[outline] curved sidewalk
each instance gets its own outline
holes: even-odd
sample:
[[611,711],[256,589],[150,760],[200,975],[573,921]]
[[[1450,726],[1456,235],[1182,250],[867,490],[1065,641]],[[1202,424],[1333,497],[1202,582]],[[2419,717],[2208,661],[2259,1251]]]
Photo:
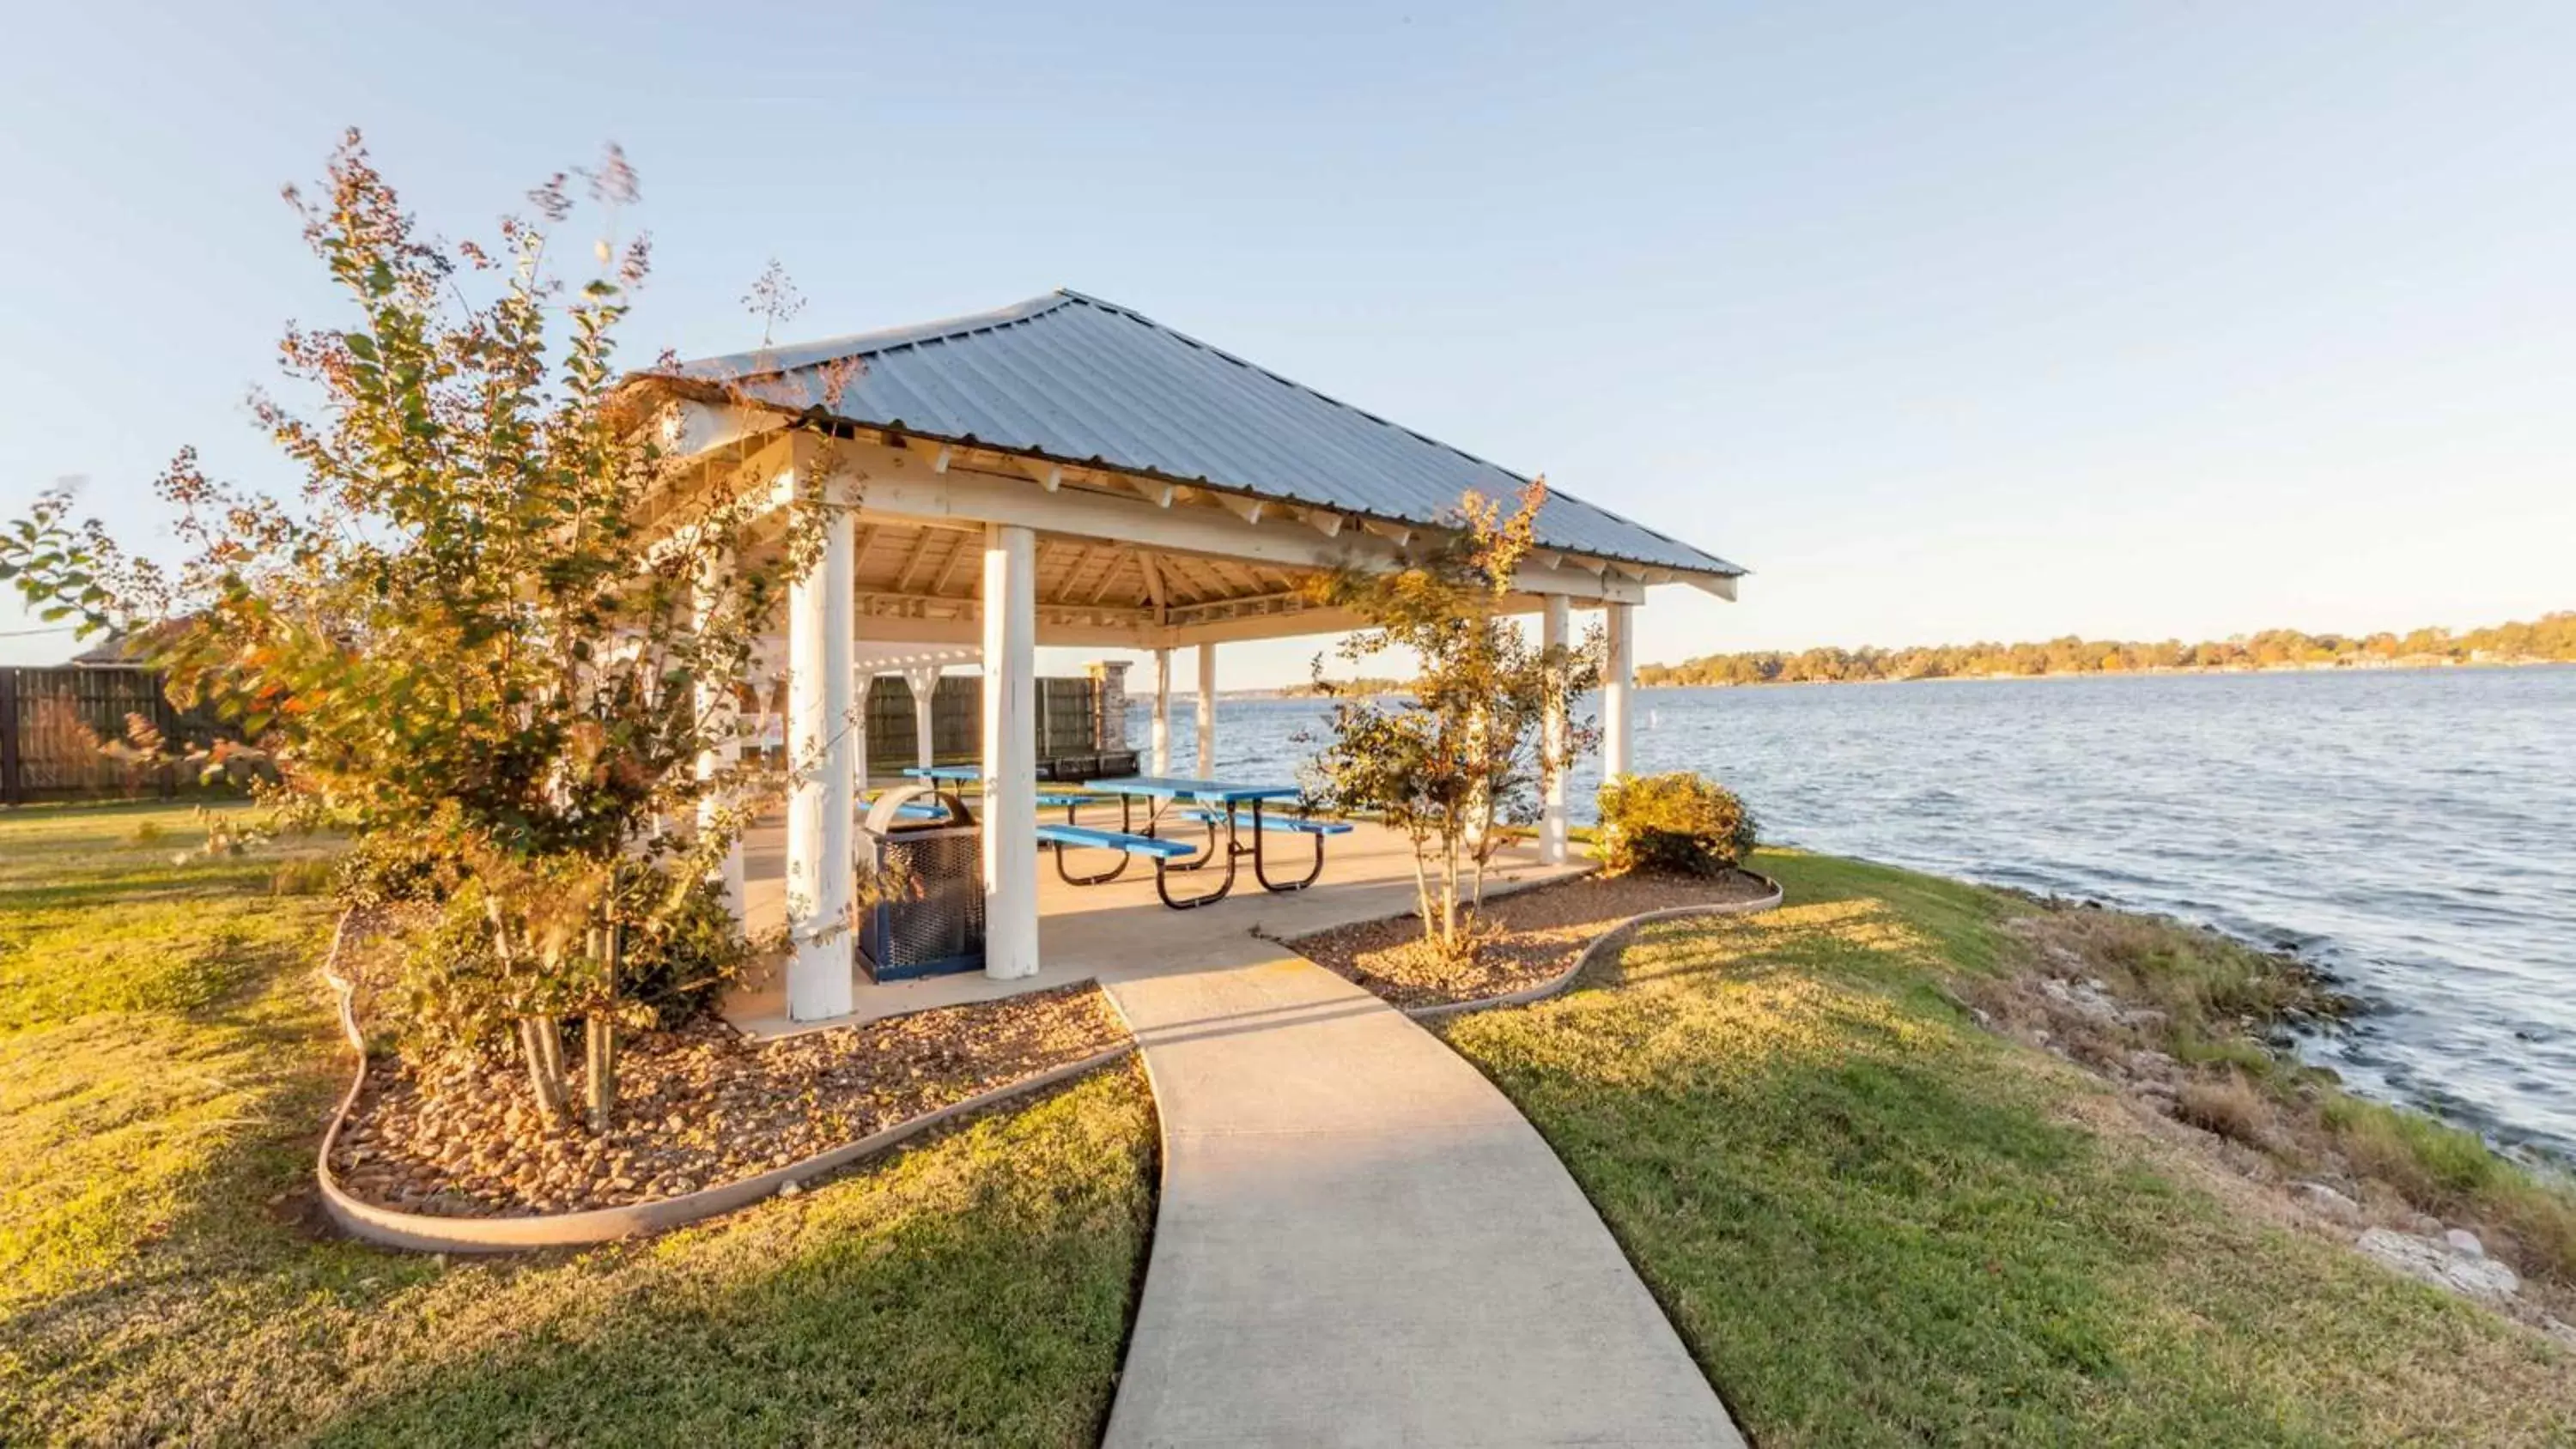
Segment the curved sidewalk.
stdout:
[[1162,1119],[1163,1187],[1148,1276],[1108,1431],[1109,1446],[1286,1445],[1742,1445],[1722,1405],[1589,1203],[1534,1128],[1471,1065],[1371,993],[1278,947],[1252,941],[1204,971],[1113,980],[1108,986],[1141,1043]]

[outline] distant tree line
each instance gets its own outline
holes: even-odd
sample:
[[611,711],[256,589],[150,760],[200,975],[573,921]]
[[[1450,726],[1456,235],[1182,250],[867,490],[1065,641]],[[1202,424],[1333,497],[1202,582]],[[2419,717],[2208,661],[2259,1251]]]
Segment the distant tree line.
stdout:
[[1636,675],[1644,686],[1869,681],[2170,671],[2547,662],[2576,662],[2576,610],[2454,634],[2442,628],[2352,636],[2275,629],[2210,643],[2094,641],[2068,636],[2044,642],[1963,644],[1897,648],[1824,646],[1798,652],[1762,651],[1705,655],[1674,665],[1642,665]]
[[1275,693],[1283,697],[1335,696],[1356,697],[1401,693],[1413,688],[1412,681],[1372,676],[1361,676],[1350,679],[1294,683],[1280,687]]

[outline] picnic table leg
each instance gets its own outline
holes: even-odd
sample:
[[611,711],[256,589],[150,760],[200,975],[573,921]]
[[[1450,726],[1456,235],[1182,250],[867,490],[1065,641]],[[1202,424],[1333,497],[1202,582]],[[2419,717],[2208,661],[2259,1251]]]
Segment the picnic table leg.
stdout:
[[1237,875],[1237,852],[1231,814],[1229,810],[1223,881],[1213,891],[1196,897],[1176,898],[1169,889],[1169,874],[1176,870],[1192,870],[1206,864],[1215,852],[1214,825],[1210,825],[1211,843],[1209,854],[1182,866],[1159,858],[1156,862],[1156,885],[1158,894],[1166,906],[1177,910],[1190,909],[1213,904],[1226,898],[1234,886]]
[[[1195,871],[1209,864],[1215,859],[1217,851],[1217,823],[1212,819],[1206,823],[1208,842],[1198,855],[1187,860],[1168,862],[1168,869],[1183,871]],[[1142,833],[1152,837],[1157,835],[1156,824],[1150,820]],[[1231,806],[1227,804],[1226,809],[1230,826]],[[1178,804],[1178,796],[1167,803]],[[1156,815],[1158,821],[1162,807],[1158,807]]]
[[[1067,869],[1064,858],[1066,846],[1059,842],[1051,842],[1058,875],[1069,885],[1084,886],[1106,883],[1121,878],[1133,859],[1126,852],[1120,852],[1116,867],[1103,873],[1077,877]],[[1063,805],[1067,825],[1078,826],[1078,800],[1068,798]],[[1123,796],[1121,833],[1129,833],[1129,818]]]
[[1260,801],[1256,799],[1253,803],[1254,816],[1253,861],[1256,879],[1263,888],[1274,893],[1292,893],[1310,887],[1320,876],[1324,861],[1324,842],[1322,833],[1312,833],[1313,861],[1305,877],[1292,882],[1275,882],[1266,875],[1263,847],[1265,831],[1262,826]]
[[1105,883],[1118,879],[1128,867],[1133,857],[1122,851],[1118,853],[1118,863],[1114,868],[1102,873],[1077,877],[1069,872],[1064,858],[1067,847],[1061,842],[1049,842],[1054,855],[1057,872],[1066,883],[1076,886],[1087,886]]

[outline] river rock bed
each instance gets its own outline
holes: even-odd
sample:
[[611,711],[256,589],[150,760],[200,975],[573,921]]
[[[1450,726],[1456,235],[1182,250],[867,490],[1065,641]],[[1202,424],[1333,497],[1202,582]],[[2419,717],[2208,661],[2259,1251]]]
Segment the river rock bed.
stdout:
[[1759,877],[1737,870],[1713,879],[1664,875],[1586,876],[1488,899],[1480,923],[1489,934],[1473,962],[1462,965],[1443,961],[1423,943],[1419,918],[1409,914],[1329,930],[1289,940],[1284,944],[1401,1007],[1432,1006],[1485,999],[1542,985],[1568,969],[1591,942],[1634,915],[1682,906],[1742,905],[1769,896],[1773,887]]
[[931,1010],[767,1042],[752,1042],[711,1019],[670,1032],[629,1034],[619,1058],[618,1118],[606,1133],[544,1120],[525,1071],[513,1057],[455,1057],[415,1069],[387,1056],[370,1061],[362,1093],[331,1154],[332,1172],[351,1195],[388,1207],[438,1216],[516,1216],[626,1205],[684,1194],[794,1163],[917,1116],[1124,1044],[1129,1037],[1095,984],[1085,983],[993,1001]]

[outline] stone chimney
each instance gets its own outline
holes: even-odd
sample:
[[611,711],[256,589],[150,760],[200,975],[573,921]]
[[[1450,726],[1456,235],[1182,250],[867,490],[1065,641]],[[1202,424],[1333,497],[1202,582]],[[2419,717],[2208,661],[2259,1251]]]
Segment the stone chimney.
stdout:
[[1130,665],[1127,661],[1103,661],[1090,662],[1086,671],[1096,685],[1094,696],[1094,719],[1095,749],[1102,752],[1124,751],[1128,749],[1127,738],[1128,711],[1125,678]]

